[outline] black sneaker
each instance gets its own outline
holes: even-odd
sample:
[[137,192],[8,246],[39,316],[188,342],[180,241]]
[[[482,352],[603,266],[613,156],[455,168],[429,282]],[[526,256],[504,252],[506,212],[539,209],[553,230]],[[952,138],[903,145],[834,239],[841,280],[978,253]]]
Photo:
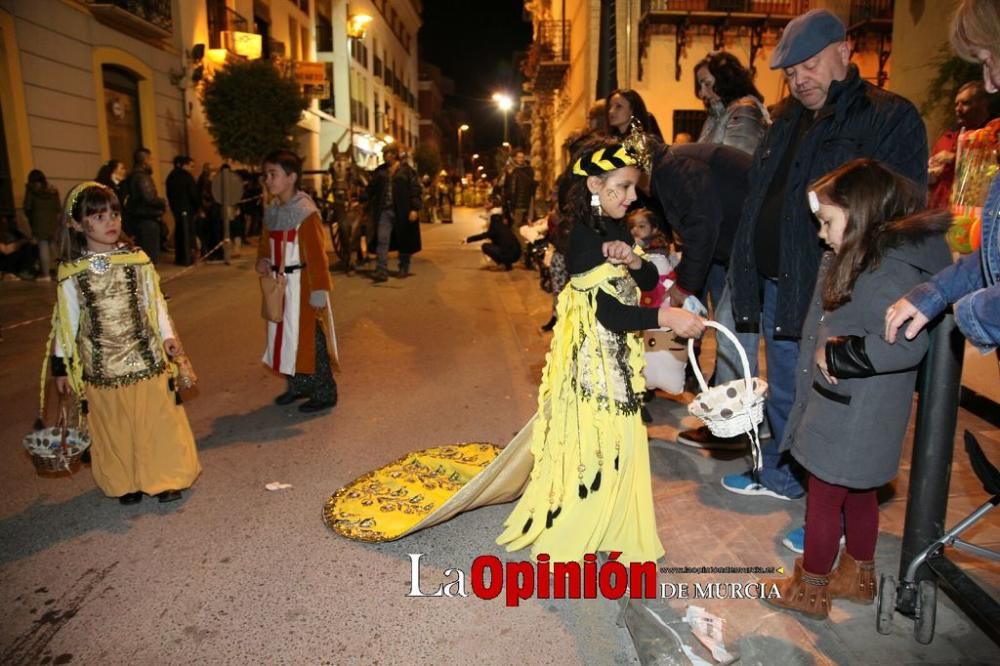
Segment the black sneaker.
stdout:
[[373,282],[376,283],[386,282],[388,279],[388,274],[387,269],[379,268],[373,273],[372,278]]
[[718,437],[711,433],[707,426],[702,426],[698,428],[680,432],[677,437],[676,443],[695,448],[725,450],[743,450],[749,447],[749,439],[745,434],[727,438]]
[[315,400],[310,398],[308,401],[299,406],[298,410],[303,413],[315,413],[333,408],[336,404],[336,399],[321,401]]
[[287,391],[275,398],[274,402],[276,405],[283,406],[291,404],[297,401],[309,397],[305,394],[302,394],[291,391]]

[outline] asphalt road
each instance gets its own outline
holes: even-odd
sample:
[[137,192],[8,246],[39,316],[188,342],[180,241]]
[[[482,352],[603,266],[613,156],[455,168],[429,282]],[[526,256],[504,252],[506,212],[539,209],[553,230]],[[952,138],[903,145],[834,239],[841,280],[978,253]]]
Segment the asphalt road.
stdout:
[[[537,275],[520,268],[508,273],[484,268],[477,245],[461,246],[459,240],[483,226],[475,211],[459,209],[455,225],[423,226],[425,250],[413,261],[414,276],[375,286],[364,275],[335,275],[334,305],[344,370],[337,378],[341,400],[331,414],[309,418],[271,403],[284,384],[259,364],[264,336],[256,282],[248,255],[232,266],[204,265],[168,283],[169,307],[202,382],[185,406],[197,439],[204,473],[183,501],[163,506],[149,499],[128,508],[98,492],[86,466],[71,477],[42,478],[19,447],[37,409],[39,365],[47,329],[45,322],[6,331],[0,350],[0,398],[3,408],[0,468],[0,663],[163,664],[267,664],[632,663],[636,657],[626,632],[615,627],[613,602],[529,601],[509,610],[501,599],[410,597],[410,554],[420,554],[421,585],[428,594],[453,578],[445,569],[467,569],[475,555],[503,553],[493,542],[509,507],[484,508],[394,544],[376,545],[347,541],[328,531],[320,517],[325,498],[361,474],[417,448],[462,441],[506,442],[533,413],[538,380],[548,340],[536,327],[548,318],[550,301],[537,287]],[[25,313],[45,308],[48,287],[40,284]],[[271,493],[264,485],[277,480],[293,487]]]

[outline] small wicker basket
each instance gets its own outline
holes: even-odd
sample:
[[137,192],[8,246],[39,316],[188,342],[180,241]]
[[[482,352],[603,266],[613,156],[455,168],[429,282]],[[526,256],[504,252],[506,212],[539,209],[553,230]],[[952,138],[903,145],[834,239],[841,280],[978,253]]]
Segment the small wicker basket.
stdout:
[[29,454],[36,469],[40,472],[50,472],[71,471],[72,466],[77,462],[90,445],[89,433],[81,429],[68,427],[67,411],[63,406],[57,426],[37,429],[24,437],[23,444]]
[[721,385],[709,388],[699,367],[694,352],[694,340],[688,340],[688,353],[693,371],[702,390],[688,406],[689,413],[698,418],[718,437],[733,437],[746,434],[750,437],[755,472],[759,471],[761,462],[757,429],[764,416],[764,400],[768,386],[766,381],[750,375],[749,361],[745,352],[734,334],[725,327],[713,321],[706,321],[706,325],[717,330],[732,341],[740,357],[745,378],[731,381]]

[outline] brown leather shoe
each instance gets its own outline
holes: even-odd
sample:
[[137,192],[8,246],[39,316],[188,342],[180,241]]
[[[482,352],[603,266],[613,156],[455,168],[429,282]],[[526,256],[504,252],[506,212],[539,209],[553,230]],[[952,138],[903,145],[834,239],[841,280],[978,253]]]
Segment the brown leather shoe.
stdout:
[[831,603],[830,584],[830,576],[809,573],[802,568],[802,557],[795,560],[794,574],[790,577],[778,579],[768,578],[762,579],[762,583],[769,589],[772,584],[777,586],[780,597],[776,598],[765,597],[764,601],[769,604],[781,608],[801,613],[814,619],[824,619],[828,617]]
[[874,560],[857,561],[845,550],[841,551],[837,567],[831,574],[829,587],[831,598],[845,599],[857,603],[869,605],[874,602],[876,582]]

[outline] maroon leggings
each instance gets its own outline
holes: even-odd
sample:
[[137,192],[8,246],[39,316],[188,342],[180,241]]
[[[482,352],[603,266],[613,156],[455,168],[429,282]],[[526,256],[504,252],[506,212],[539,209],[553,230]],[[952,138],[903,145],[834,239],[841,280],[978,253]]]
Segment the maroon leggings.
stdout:
[[846,534],[846,550],[856,561],[873,561],[878,531],[878,507],[875,489],[859,490],[828,483],[811,474],[808,479],[808,485],[803,570],[815,574],[824,575],[830,572],[839,549],[839,541],[842,534]]

